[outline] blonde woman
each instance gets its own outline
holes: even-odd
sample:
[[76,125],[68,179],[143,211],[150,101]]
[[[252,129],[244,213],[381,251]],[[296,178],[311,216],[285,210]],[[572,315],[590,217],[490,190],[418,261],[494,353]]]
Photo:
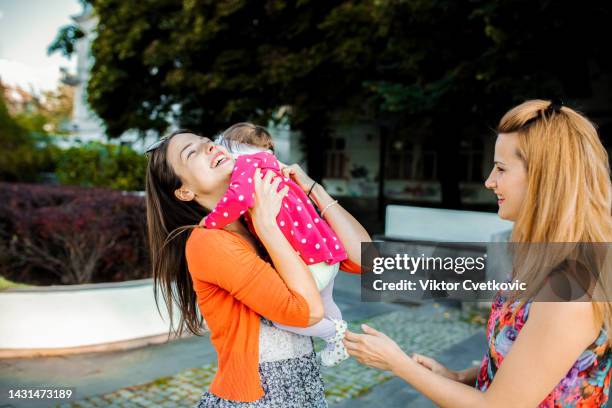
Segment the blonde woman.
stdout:
[[[439,406],[448,407],[602,407],[606,405],[610,382],[612,358],[609,333],[612,320],[610,288],[604,284],[598,287],[597,301],[577,302],[539,302],[547,285],[543,270],[514,266],[513,277],[523,280],[532,291],[520,299],[518,294],[498,294],[494,300],[487,328],[488,345],[481,366],[457,372],[450,370],[428,357],[416,354],[409,357],[386,335],[364,325],[362,334],[346,332],[345,344],[350,354],[363,364],[392,372],[409,383]],[[608,157],[591,122],[571,108],[545,100],[530,100],[510,110],[500,121],[495,149],[495,165],[484,185],[498,196],[499,217],[515,222],[511,240],[519,245],[538,243],[612,243],[611,187]],[[609,270],[604,278],[609,279]]]

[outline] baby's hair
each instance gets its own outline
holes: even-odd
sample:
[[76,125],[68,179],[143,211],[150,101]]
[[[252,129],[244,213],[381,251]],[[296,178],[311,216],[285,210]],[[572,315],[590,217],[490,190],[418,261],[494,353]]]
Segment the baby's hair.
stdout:
[[215,142],[224,146],[231,151],[234,144],[245,144],[257,147],[263,149],[270,149],[274,154],[274,146],[272,137],[265,127],[246,122],[241,122],[233,125],[224,131],[216,138]]

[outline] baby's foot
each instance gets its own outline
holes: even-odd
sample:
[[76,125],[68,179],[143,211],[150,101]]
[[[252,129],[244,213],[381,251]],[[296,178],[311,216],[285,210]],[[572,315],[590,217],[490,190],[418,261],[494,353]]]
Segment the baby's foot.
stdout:
[[347,329],[347,323],[343,320],[330,319],[335,323],[336,333],[332,338],[326,340],[326,348],[320,353],[322,366],[330,367],[338,365],[342,361],[346,360],[349,356],[342,340]]

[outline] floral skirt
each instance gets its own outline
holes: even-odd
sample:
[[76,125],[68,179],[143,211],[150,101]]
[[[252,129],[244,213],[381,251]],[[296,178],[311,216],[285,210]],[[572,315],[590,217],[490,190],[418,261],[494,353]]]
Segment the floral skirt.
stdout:
[[259,400],[252,402],[240,402],[223,399],[208,392],[204,393],[195,408],[215,407],[230,408],[317,408],[328,406],[324,395],[324,390],[319,363],[314,352],[303,356],[277,361],[263,362],[258,365],[263,389],[265,394]]

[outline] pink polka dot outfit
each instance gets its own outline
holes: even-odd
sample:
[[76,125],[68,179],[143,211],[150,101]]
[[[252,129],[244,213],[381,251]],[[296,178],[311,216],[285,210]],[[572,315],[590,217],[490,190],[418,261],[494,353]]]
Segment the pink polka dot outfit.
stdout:
[[[285,186],[289,186],[288,194],[284,199],[276,220],[282,232],[290,244],[298,253],[307,265],[325,262],[330,265],[347,259],[347,254],[342,244],[332,229],[318,214],[312,202],[295,182],[284,177],[280,183],[279,190]],[[208,228],[221,228],[235,221],[254,204],[254,186],[253,179],[255,170],[260,167],[262,178],[267,170],[271,170],[282,177],[278,161],[273,154],[266,152],[238,156],[236,160],[230,181],[230,186],[215,208],[204,220],[204,225]]]
[[[324,308],[324,318],[316,324],[303,328],[288,326],[273,322],[275,326],[281,329],[302,335],[321,337],[327,344],[321,354],[322,365],[332,366],[347,358],[348,354],[342,342],[347,326],[338,307],[333,299],[334,278],[338,272],[339,263],[348,258],[345,249],[330,226],[318,214],[312,202],[298,185],[288,178],[283,178],[279,186],[280,191],[286,184],[289,188],[276,220],[280,229],[290,244],[308,266],[319,289]],[[254,171],[260,167],[263,178],[267,170],[271,170],[282,177],[278,161],[272,153],[265,151],[249,154],[235,154],[236,160],[230,181],[230,186],[213,211],[204,218],[204,225],[208,228],[221,228],[245,215],[251,231],[255,232],[246,210],[254,204]]]

